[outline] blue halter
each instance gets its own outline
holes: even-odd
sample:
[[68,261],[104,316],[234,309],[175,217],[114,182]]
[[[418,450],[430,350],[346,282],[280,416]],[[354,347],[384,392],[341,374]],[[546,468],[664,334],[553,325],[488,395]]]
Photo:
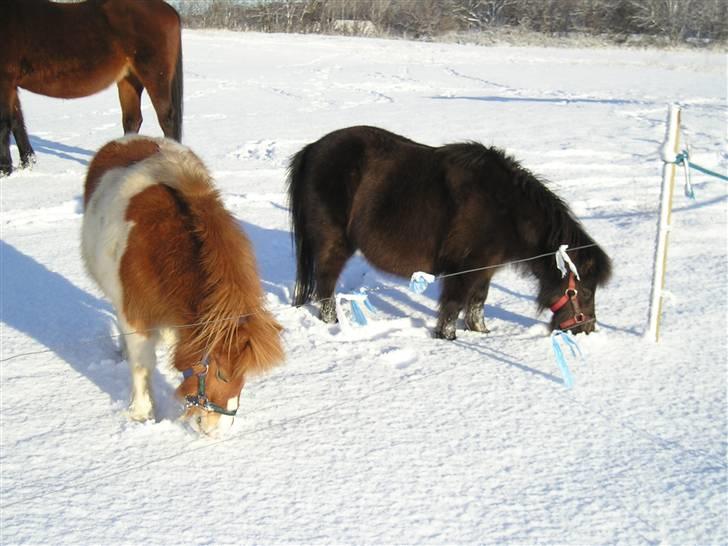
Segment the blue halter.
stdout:
[[206,397],[206,378],[209,366],[209,357],[206,355],[202,361],[183,371],[183,378],[186,379],[194,375],[198,377],[198,390],[196,395],[187,395],[185,398],[187,408],[193,407],[197,407],[207,411],[212,411],[223,415],[236,416],[237,408],[233,411],[213,403]]

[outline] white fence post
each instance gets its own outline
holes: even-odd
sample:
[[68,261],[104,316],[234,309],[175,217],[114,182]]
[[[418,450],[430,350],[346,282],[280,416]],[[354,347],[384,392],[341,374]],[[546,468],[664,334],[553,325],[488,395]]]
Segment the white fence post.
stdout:
[[659,341],[660,326],[667,261],[667,253],[671,223],[671,216],[676,170],[675,159],[679,152],[680,128],[680,107],[672,103],[669,109],[665,141],[661,149],[661,156],[664,163],[658,222],[655,258],[652,283],[648,333],[655,342]]

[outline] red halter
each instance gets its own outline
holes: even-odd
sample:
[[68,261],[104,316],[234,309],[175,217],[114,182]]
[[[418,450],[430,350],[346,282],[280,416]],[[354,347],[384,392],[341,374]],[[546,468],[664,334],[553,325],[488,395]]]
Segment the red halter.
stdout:
[[567,304],[570,302],[572,307],[573,315],[569,318],[558,325],[561,330],[566,330],[582,323],[587,322],[588,318],[581,310],[579,302],[577,298],[578,291],[576,287],[576,281],[573,272],[570,272],[567,287],[563,295],[555,302],[550,306],[550,310],[555,314]]

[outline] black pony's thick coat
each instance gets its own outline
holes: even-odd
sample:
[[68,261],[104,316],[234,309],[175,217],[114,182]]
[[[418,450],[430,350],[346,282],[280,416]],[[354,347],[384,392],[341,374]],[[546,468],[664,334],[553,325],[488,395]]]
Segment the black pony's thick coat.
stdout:
[[[297,259],[297,280],[293,303],[300,306],[314,296],[320,299],[332,297],[337,277],[349,257],[359,248],[368,261],[384,271],[407,277],[415,271],[447,274],[519,260],[554,251],[564,243],[573,248],[592,245],[569,254],[580,270],[587,294],[608,280],[611,269],[610,259],[585,231],[565,203],[545,186],[538,178],[501,150],[470,142],[430,147],[375,127],[360,126],[334,131],[299,151],[291,161],[289,175],[289,197]],[[441,322],[452,322],[462,308],[482,306],[494,269],[446,278],[441,299]],[[524,262],[523,267],[540,281],[539,306],[547,307],[559,296],[563,282],[551,256]]]

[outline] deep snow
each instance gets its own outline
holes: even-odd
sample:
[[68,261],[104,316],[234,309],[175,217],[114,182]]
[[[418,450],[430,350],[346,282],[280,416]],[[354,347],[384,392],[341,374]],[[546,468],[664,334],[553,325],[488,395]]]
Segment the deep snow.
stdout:
[[[269,304],[285,327],[286,365],[246,386],[232,434],[221,440],[200,438],[176,421],[180,410],[172,395],[179,376],[161,366],[154,378],[159,412],[157,423],[130,423],[124,415],[130,384],[127,367],[117,354],[110,306],[82,269],[79,251],[82,182],[93,151],[122,132],[115,88],[89,98],[66,101],[20,93],[38,163],[1,181],[1,442],[0,446],[2,543],[139,544],[301,543],[720,544],[727,543],[726,392],[728,245],[726,183],[695,173],[696,202],[676,194],[667,279],[670,295],[659,345],[645,338],[661,167],[658,153],[669,101],[681,103],[695,162],[726,171],[726,55],[699,52],[551,49],[431,44],[355,38],[186,31],[185,35],[185,141],[213,170],[227,204],[254,243]],[[356,124],[378,125],[431,145],[470,139],[503,147],[549,181],[615,261],[612,284],[597,294],[598,334],[578,339],[588,362],[571,365],[576,387],[565,390],[546,335],[547,314],[536,315],[533,283],[510,270],[497,274],[486,308],[489,336],[462,331],[454,344],[430,338],[436,315],[436,285],[420,296],[409,293],[406,281],[381,274],[356,256],[340,279],[341,291],[368,287],[382,319],[351,338],[315,319],[315,308],[289,308],[294,272],[285,196],[285,169],[289,155],[330,130]],[[142,133],[161,134],[147,100]]]

